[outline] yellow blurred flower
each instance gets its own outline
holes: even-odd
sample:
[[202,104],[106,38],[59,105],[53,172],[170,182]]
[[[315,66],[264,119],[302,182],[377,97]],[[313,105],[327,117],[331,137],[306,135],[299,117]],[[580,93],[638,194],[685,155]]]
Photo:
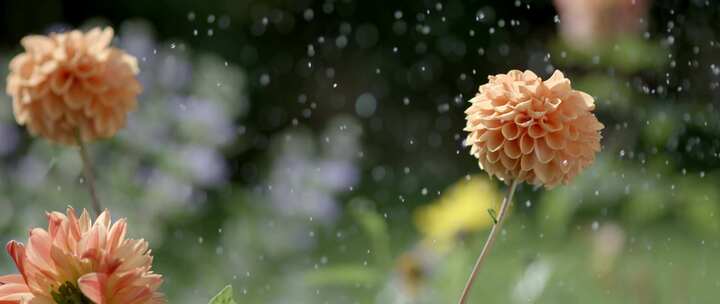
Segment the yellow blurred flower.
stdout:
[[495,209],[502,199],[501,195],[487,177],[478,175],[463,179],[450,186],[438,200],[429,205],[419,208],[414,215],[414,220],[418,229],[422,234],[426,242],[434,243],[439,248],[450,246],[458,236],[464,233],[481,230],[490,227],[493,223],[492,217],[488,214],[488,209]]

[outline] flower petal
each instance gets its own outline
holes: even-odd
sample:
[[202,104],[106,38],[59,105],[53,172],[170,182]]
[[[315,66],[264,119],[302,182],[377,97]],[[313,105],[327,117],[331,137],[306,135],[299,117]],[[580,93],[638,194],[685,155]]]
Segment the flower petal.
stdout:
[[108,279],[107,275],[99,273],[89,273],[84,275],[78,279],[78,286],[82,292],[85,296],[96,304],[109,304],[108,299],[109,300],[106,296],[106,292]]
[[520,140],[513,140],[511,141],[506,141],[504,145],[503,144],[505,154],[509,157],[513,159],[515,159],[519,158],[522,154],[522,152],[520,146]]
[[546,164],[550,162],[554,157],[555,151],[548,147],[544,139],[536,139],[534,148],[535,154],[539,163]]
[[13,240],[6,245],[6,249],[11,258],[14,262],[18,270],[25,280],[27,282],[26,274],[25,269],[25,260],[26,258],[25,253],[26,251],[24,246],[20,243]]
[[535,143],[533,139],[528,135],[524,133],[520,139],[520,144],[519,144],[522,154],[528,154],[532,152],[534,148]]
[[552,148],[554,150],[560,150],[565,148],[566,144],[565,138],[563,136],[561,132],[556,132],[552,133],[549,133],[546,137],[545,135],[545,140],[548,147]]
[[513,123],[508,123],[504,124],[501,130],[502,131],[502,135],[508,140],[513,140],[517,139],[520,135],[520,131],[517,125]]

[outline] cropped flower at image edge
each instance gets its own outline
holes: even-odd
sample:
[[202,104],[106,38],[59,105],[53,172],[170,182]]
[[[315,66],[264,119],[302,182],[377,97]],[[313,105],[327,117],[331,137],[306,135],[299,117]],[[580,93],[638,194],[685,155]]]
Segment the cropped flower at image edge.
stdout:
[[17,267],[19,274],[0,276],[0,304],[26,304],[83,303],[108,304],[149,304],[166,303],[165,296],[157,291],[162,283],[162,276],[151,271],[152,257],[146,240],[125,239],[127,224],[123,218],[112,224],[108,210],[104,212],[92,223],[88,212],[84,210],[78,219],[74,210],[70,207],[65,214],[57,212],[48,213],[48,230],[37,228],[31,229],[27,246],[12,240],[8,243],[7,250]]

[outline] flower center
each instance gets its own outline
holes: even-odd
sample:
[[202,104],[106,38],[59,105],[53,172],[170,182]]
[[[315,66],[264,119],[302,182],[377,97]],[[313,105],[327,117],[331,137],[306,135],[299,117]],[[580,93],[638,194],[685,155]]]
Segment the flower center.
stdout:
[[59,287],[57,291],[52,291],[51,294],[56,304],[93,304],[93,302],[83,295],[80,289],[74,284],[70,282],[67,282]]

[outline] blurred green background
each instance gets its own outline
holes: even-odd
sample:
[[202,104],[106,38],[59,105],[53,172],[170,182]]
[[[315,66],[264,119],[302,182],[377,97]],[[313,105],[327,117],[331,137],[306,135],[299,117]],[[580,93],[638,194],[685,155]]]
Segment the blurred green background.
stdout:
[[[225,284],[233,284],[237,303],[451,303],[456,300],[487,233],[491,218],[485,210],[497,205],[506,186],[487,178],[463,146],[466,102],[489,75],[528,68],[545,78],[558,68],[579,88],[596,97],[598,119],[605,124],[603,149],[595,163],[570,185],[548,191],[521,185],[509,220],[475,287],[470,303],[716,303],[720,294],[720,22],[720,5],[711,1],[590,0],[584,1],[373,1],[341,0],[103,1],[1,0],[0,5],[0,68],[3,86],[9,60],[20,51],[19,41],[24,35],[103,25],[114,26],[118,38],[113,43],[139,58],[144,92],[126,127],[115,138],[90,145],[97,172],[100,198],[116,217],[128,217],[131,236],[151,240],[156,270],[167,277],[163,289],[172,303],[204,303]],[[89,197],[80,181],[81,163],[76,151],[33,138],[13,121],[10,98],[2,93],[0,116],[0,241],[24,240],[29,227],[46,225],[43,211],[89,207]],[[8,257],[0,259],[0,273],[15,272]]]

